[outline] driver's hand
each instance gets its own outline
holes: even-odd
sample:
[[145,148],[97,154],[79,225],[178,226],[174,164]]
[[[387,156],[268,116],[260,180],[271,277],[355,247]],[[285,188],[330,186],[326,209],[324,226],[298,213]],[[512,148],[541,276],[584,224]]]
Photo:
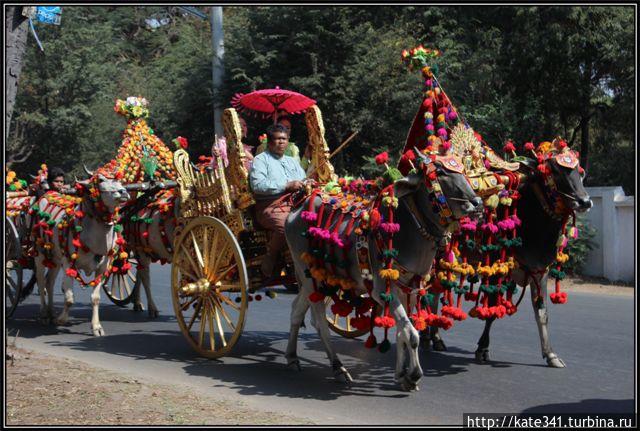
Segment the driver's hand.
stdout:
[[317,185],[317,181],[315,179],[311,178],[306,178],[304,181],[303,179],[303,183],[305,187],[314,187]]
[[294,180],[287,183],[285,187],[285,190],[290,192],[295,191],[297,191],[303,188],[304,186],[303,182],[298,180]]

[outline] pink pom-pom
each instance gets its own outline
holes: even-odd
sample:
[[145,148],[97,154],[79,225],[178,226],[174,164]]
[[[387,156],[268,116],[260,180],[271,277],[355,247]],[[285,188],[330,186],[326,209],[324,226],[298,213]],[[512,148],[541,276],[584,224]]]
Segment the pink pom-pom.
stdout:
[[450,263],[453,263],[455,260],[455,256],[453,252],[454,251],[449,251],[446,256],[446,261]]
[[564,237],[564,239],[563,239],[561,247],[563,248],[567,247],[568,243],[568,238]]
[[490,162],[486,159],[485,158],[484,163],[486,169],[490,169],[491,167]]
[[438,135],[442,136],[446,136],[447,134],[447,133],[446,129],[441,127],[437,131]]
[[511,218],[513,222],[516,227],[521,225],[521,221],[518,216],[514,214],[514,215],[511,216]]
[[482,224],[481,228],[486,232],[489,233],[489,232],[494,234],[498,232],[499,228],[495,224],[491,223],[484,223],[486,224]]
[[433,125],[434,124],[429,124],[426,126],[426,130],[430,131],[434,131],[435,129]]
[[425,85],[428,87],[430,87],[434,84],[433,83],[431,79],[429,79],[425,81]]
[[447,151],[451,148],[451,144],[450,141],[445,141],[444,143],[443,141],[442,148],[446,151]]
[[399,232],[400,228],[400,225],[396,223],[381,223],[380,225],[380,229],[389,234],[393,234]]
[[455,111],[451,111],[448,116],[450,120],[453,120],[457,119],[458,116],[456,112]]
[[301,218],[306,221],[309,222],[313,222],[317,220],[317,214],[313,212],[307,211],[303,211],[301,214]]
[[512,219],[506,219],[497,223],[498,227],[502,230],[505,231],[509,231],[515,228],[515,225]]
[[335,244],[340,248],[344,248],[344,243],[337,233],[333,232],[330,237],[331,241]]
[[529,142],[527,142],[526,144],[525,142],[524,149],[527,151],[531,151],[535,148],[533,143]]

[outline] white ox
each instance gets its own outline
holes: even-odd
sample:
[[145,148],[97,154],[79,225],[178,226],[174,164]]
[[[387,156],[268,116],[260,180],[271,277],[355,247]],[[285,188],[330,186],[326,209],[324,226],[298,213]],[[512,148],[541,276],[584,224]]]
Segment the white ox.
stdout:
[[[62,206],[50,204],[46,195],[40,198],[36,204],[40,210],[50,212],[51,218],[55,223],[50,228],[53,233],[48,241],[51,245],[51,250],[47,252],[49,259],[45,254],[44,244],[36,245],[35,268],[36,278],[40,293],[41,304],[40,315],[43,323],[65,324],[68,319],[69,309],[74,303],[72,287],[74,279],[66,275],[66,271],[71,267],[71,260],[65,250],[73,250],[76,254],[75,269],[84,271],[87,276],[94,277],[105,272],[108,268],[116,243],[115,221],[112,217],[123,203],[129,199],[129,195],[121,183],[98,174],[91,179],[79,183],[87,187],[87,196],[93,188],[98,191],[96,203],[87,197],[79,204],[76,204],[72,211],[82,211],[85,215],[75,223],[81,228],[80,241],[83,246],[75,250],[71,230],[63,228],[61,233],[59,223],[64,220],[66,211]],[[94,335],[101,336],[105,334],[99,319],[100,290],[105,279],[103,276],[95,285],[91,296],[92,306],[92,330]],[[64,309],[57,319],[54,319],[53,294],[55,279],[61,269],[65,274],[62,285],[65,297]],[[45,221],[37,213],[34,217],[35,224],[39,221]],[[45,276],[45,260],[50,261],[49,268]],[[45,291],[48,295],[48,302],[45,298]]]

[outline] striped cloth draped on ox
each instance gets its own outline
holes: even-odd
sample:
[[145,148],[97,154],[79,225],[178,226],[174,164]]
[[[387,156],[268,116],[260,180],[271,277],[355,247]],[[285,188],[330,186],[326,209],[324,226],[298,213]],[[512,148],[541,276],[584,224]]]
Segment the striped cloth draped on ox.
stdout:
[[305,179],[306,175],[299,162],[292,157],[285,155],[278,155],[270,149],[255,156],[250,173],[250,185],[256,201],[255,212],[258,223],[272,232],[267,252],[260,267],[265,276],[271,277],[279,254],[286,244],[284,232],[284,225],[291,208],[291,203],[285,198],[288,194],[287,184],[293,181],[301,181]]

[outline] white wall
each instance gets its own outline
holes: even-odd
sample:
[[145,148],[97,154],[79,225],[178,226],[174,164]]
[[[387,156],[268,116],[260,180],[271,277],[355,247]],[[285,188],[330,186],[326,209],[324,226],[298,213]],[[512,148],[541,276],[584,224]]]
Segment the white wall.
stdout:
[[584,216],[592,227],[596,229],[596,235],[594,240],[598,246],[588,254],[584,269],[584,274],[588,275],[604,277],[612,281],[623,281],[630,282],[634,281],[635,259],[635,211],[634,196],[626,196],[621,187],[590,187],[586,188],[594,204],[593,208]]

